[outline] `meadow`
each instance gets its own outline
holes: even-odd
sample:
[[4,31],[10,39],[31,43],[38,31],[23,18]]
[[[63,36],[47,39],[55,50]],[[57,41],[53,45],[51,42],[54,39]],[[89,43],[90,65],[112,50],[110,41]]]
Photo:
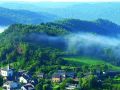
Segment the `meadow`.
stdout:
[[118,66],[113,65],[109,63],[99,59],[87,57],[66,57],[63,59],[69,63],[69,64],[80,65],[99,65],[103,64],[107,65],[110,69],[115,70],[120,70],[120,67]]

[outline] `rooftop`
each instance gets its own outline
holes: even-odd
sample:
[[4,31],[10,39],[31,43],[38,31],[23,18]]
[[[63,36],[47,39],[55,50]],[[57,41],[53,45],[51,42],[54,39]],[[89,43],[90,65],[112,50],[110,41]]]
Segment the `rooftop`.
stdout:
[[27,89],[28,90],[35,90],[33,85],[29,83],[29,84],[24,85],[23,87]]
[[60,78],[60,75],[56,73],[54,74],[53,74],[52,78]]
[[6,85],[10,85],[17,82],[12,81],[7,81],[3,84]]

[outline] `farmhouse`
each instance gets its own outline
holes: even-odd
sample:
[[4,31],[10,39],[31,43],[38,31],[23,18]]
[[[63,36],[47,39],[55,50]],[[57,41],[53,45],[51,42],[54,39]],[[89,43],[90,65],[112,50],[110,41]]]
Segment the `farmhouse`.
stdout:
[[13,71],[10,67],[9,64],[7,67],[3,68],[1,68],[0,72],[1,76],[6,77],[12,77],[13,75]]
[[61,82],[61,76],[58,74],[53,74],[52,78],[52,82]]

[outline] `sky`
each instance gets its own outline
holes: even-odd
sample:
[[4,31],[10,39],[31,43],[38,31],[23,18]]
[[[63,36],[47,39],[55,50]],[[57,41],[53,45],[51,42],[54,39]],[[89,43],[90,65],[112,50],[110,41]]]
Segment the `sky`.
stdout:
[[0,2],[120,2],[120,0],[0,0]]

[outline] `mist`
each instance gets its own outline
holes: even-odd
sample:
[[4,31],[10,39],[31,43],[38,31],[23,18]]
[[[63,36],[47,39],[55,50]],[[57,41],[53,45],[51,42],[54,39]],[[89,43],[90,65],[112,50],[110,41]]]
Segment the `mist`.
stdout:
[[112,37],[105,36],[89,33],[80,33],[76,34],[72,34],[65,36],[66,40],[68,44],[68,49],[74,48],[79,49],[77,48],[81,48],[79,47],[83,45],[85,47],[93,46],[97,45],[99,47],[105,47],[114,48],[119,46],[120,44],[120,38]]
[[39,44],[43,46],[47,46],[48,47],[49,46],[55,48],[65,49],[66,47],[66,43],[64,37],[58,36],[54,36],[48,35],[44,33],[33,33],[26,35],[25,39],[26,37],[26,41],[30,41],[31,43],[31,41],[37,44]]
[[[116,62],[119,61],[120,61],[120,37],[112,37],[104,36],[96,34],[88,33],[75,33],[73,34],[72,34],[65,36],[65,38],[68,48],[67,46],[67,51],[70,52],[75,53],[73,54],[84,56],[88,56],[97,58],[108,61],[110,60],[113,61],[114,64],[118,63],[117,64],[120,62]],[[115,62],[116,59],[117,61]]]
[[120,44],[120,37],[112,37],[104,36],[96,34],[88,33],[83,33],[79,32],[81,33],[76,33],[63,36],[54,36],[48,35],[44,33],[32,33],[27,35],[26,37],[26,41],[29,41],[43,46],[57,48],[64,50],[66,53],[67,51],[69,55],[75,55],[84,56],[88,56],[97,58],[108,61],[110,60],[113,61],[118,60],[115,62],[118,63],[117,61],[120,61],[120,46],[119,48]]
[[84,50],[84,52],[89,52],[91,53],[94,48],[94,50],[97,49],[101,50],[107,48],[114,50],[117,49],[117,51],[120,49],[118,49],[120,45],[120,37],[112,37],[104,36],[96,34],[88,33],[83,33],[79,32],[81,33],[76,33],[63,36],[54,36],[48,35],[44,33],[33,33],[26,35],[26,40],[29,41],[37,42],[39,44],[44,44],[48,45],[48,44],[52,46],[52,45],[61,46],[67,49],[66,50],[66,51],[70,51],[71,52],[73,50],[77,52],[78,51],[82,49],[90,49],[88,50]]

